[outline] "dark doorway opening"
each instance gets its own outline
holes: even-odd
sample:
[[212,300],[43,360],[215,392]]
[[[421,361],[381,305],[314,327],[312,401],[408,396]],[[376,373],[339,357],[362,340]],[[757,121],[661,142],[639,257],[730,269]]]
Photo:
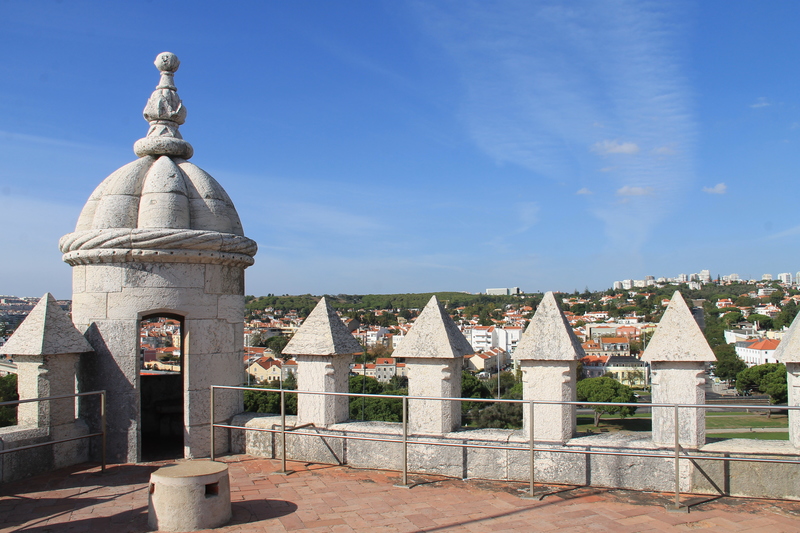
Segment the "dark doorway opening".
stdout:
[[160,460],[182,458],[184,454],[184,415],[183,410],[184,326],[183,317],[172,314],[154,314],[142,317],[140,324],[140,406],[141,460],[146,462]]

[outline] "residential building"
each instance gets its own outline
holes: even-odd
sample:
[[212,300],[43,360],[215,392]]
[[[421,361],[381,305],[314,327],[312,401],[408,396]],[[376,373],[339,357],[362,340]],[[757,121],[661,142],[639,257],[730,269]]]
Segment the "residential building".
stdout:
[[726,299],[720,299],[715,303],[716,307],[720,309],[730,307],[734,307],[735,304],[734,304],[733,300],[729,298],[724,298]]
[[495,326],[474,326],[469,331],[469,335],[468,339],[471,345],[476,352],[489,350],[493,345],[492,343]]
[[509,353],[513,353],[524,332],[524,328],[521,326],[508,326],[503,328],[495,327],[492,336],[492,347],[498,348]]
[[508,353],[501,349],[497,348],[493,348],[488,350],[470,355],[464,357],[464,362],[467,369],[474,372],[483,372],[496,373],[499,364],[501,369],[507,365],[508,361]]
[[251,375],[258,383],[280,382],[282,378],[281,361],[270,357],[264,356],[254,362],[247,367],[247,373]]
[[396,358],[377,358],[375,364],[375,379],[380,382],[389,382],[394,376],[406,376],[406,368],[404,363],[398,363]]
[[650,381],[650,372],[649,365],[635,356],[627,355],[610,355],[605,366],[606,374],[613,378],[630,387],[642,388],[648,385]]
[[515,295],[522,294],[521,288],[517,287],[513,287],[511,288],[502,288],[486,289],[486,295]]
[[608,360],[609,356],[587,355],[581,359],[583,373],[584,377],[589,378],[599,377],[605,374],[606,370],[605,366]]
[[756,339],[754,340],[736,342],[735,350],[738,356],[749,366],[755,366],[768,363],[778,363],[773,354],[780,343],[778,339]]

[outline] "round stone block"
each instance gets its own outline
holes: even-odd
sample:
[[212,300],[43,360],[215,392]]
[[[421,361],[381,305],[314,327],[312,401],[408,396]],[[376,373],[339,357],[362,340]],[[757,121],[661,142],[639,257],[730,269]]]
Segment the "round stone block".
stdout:
[[148,521],[151,529],[165,531],[193,531],[214,528],[226,524],[231,518],[231,505],[228,466],[222,463],[205,460],[199,460],[180,463],[160,468],[150,475]]

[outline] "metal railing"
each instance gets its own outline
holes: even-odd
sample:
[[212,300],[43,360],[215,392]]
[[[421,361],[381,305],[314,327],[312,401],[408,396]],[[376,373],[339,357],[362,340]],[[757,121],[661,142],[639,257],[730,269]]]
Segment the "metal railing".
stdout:
[[[527,451],[529,455],[529,474],[528,489],[524,497],[535,498],[535,452],[658,458],[673,459],[675,475],[674,502],[669,508],[675,510],[687,510],[680,503],[680,460],[709,460],[714,461],[800,464],[799,459],[770,459],[754,457],[739,457],[686,454],[680,442],[680,409],[716,409],[800,410],[800,406],[723,404],[621,403],[607,402],[503,399],[458,398],[373,394],[325,392],[214,385],[210,387],[211,397],[211,459],[215,460],[215,443],[214,428],[220,428],[273,433],[280,433],[282,469],[279,473],[288,474],[293,472],[287,469],[286,434],[348,440],[361,440],[402,444],[402,483],[397,486],[409,487],[408,478],[408,445],[418,445],[520,451]],[[534,414],[536,405],[615,406],[647,407],[652,408],[669,408],[674,410],[674,443],[672,453],[645,452],[580,449],[565,447],[537,447],[535,441],[535,423]],[[408,400],[429,400],[467,402],[527,404],[529,410],[528,447],[446,442],[420,441],[409,439],[408,426]],[[326,433],[295,431],[309,424],[286,429],[286,393],[388,399],[394,398],[402,401],[402,439],[397,439]],[[271,392],[280,394],[280,429],[254,428],[218,423],[215,418],[215,391],[218,389],[249,391],[266,393]],[[543,493],[538,499],[548,495]]]
[[[105,472],[106,466],[106,443],[107,439],[106,422],[106,390],[95,391],[71,394],[10,401],[0,402],[0,407],[5,406],[20,405],[18,404],[73,398],[96,395],[100,395],[100,404],[101,428],[100,432],[92,433],[75,437],[60,439],[8,449],[0,450],[0,455],[10,453],[82,439],[95,437],[99,436],[102,437],[101,452],[101,471]],[[20,426],[19,429],[29,429],[29,426]],[[17,427],[15,426],[6,426],[9,427]]]

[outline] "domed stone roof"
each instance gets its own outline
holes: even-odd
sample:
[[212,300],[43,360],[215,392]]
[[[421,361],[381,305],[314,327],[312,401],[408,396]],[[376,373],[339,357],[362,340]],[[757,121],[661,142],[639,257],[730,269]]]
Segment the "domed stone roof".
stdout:
[[147,136],[134,144],[134,151],[139,159],[120,168],[105,179],[94,191],[81,212],[75,231],[61,238],[60,245],[64,261],[72,265],[79,264],[147,260],[178,262],[220,262],[250,266],[257,249],[256,243],[245,237],[238,214],[229,196],[215,179],[188,160],[193,154],[193,147],[183,139],[178,129],[185,121],[186,111],[172,81],[180,63],[174,54],[166,52],[158,55],[155,64],[161,73],[160,82],[146,104],[143,115],[150,124]]

